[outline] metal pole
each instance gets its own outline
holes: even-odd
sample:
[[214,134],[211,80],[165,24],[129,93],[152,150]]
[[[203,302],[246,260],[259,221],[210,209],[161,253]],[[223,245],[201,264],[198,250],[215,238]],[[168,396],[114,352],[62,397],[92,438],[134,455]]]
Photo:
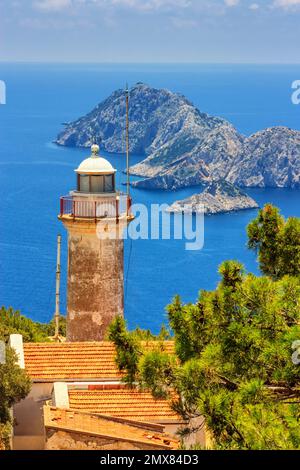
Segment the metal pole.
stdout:
[[119,223],[119,196],[117,196],[116,201],[116,222],[118,226]]
[[127,195],[129,198],[130,194],[130,185],[129,166],[129,94],[128,85],[126,85],[126,155],[127,175]]
[[55,318],[54,316],[55,322],[55,339],[58,339],[59,335],[59,331],[60,309],[60,288],[61,266],[61,239],[62,239],[61,235],[58,235],[57,240],[57,258],[56,279],[56,299]]

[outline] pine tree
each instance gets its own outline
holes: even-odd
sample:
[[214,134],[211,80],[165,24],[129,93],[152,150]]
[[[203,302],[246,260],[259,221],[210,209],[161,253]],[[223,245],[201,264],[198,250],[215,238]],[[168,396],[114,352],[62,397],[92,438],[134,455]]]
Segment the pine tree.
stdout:
[[[2,307],[0,310],[0,337],[5,338],[7,341],[11,334],[21,334],[23,338],[24,342],[48,342],[50,337],[54,336],[55,328],[54,320],[47,324],[36,322],[28,318],[11,308]],[[66,318],[62,316],[60,318],[60,327],[59,332],[61,336],[66,336]]]
[[17,357],[14,351],[9,346],[6,349],[5,361],[0,364],[0,438],[0,447],[7,449],[9,448],[9,440],[12,429],[11,407],[16,403],[25,398],[28,394],[31,387],[31,383],[29,378],[25,371],[20,368],[17,364]]
[[282,277],[287,274],[295,276],[300,274],[300,220],[296,218],[289,218],[286,220],[281,216],[278,209],[270,204],[267,204],[259,213],[256,219],[249,224],[247,229],[248,237],[248,247],[258,252],[258,260],[262,273],[277,279]]
[[127,346],[136,336],[126,330],[125,324],[122,325],[122,334],[126,341],[116,341],[117,337],[111,336],[117,347],[118,357],[122,357],[122,371],[127,373],[126,378],[129,383],[138,383],[140,387],[150,389],[154,396],[162,396],[168,399],[173,407],[188,424],[186,432],[196,431],[191,425],[195,418],[204,417],[215,449],[300,449],[300,366],[292,361],[293,344],[300,339],[300,278],[299,274],[300,220],[292,218],[285,221],[276,208],[268,204],[248,227],[249,247],[258,250],[260,266],[264,275],[260,277],[246,273],[242,264],[236,261],[226,261],[219,268],[221,279],[215,291],[201,290],[197,303],[184,305],[178,295],[167,308],[169,323],[174,337],[175,355],[169,355],[159,346],[153,351],[145,350],[139,342],[139,354],[132,354]]

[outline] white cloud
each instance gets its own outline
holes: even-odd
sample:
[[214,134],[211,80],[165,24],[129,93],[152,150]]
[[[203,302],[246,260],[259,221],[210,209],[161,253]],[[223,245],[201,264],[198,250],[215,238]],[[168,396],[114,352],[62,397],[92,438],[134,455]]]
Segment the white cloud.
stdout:
[[[246,9],[254,11],[259,10],[262,6],[257,2],[249,3],[245,5],[241,0],[32,0],[33,8],[46,12],[59,12],[64,10],[68,11],[72,7],[84,8],[90,6],[96,6],[102,8],[107,12],[113,12],[118,8],[130,9],[143,13],[160,11],[171,12],[176,14],[176,10],[184,10],[191,13],[191,21],[194,21],[193,13],[201,11],[207,12],[213,15],[218,13],[224,14],[226,10],[239,6],[244,6]],[[294,9],[300,6],[300,0],[269,0],[269,6],[276,8]],[[17,4],[18,0],[14,0]]]
[[91,29],[97,26],[90,21],[88,21],[81,19],[66,19],[49,17],[37,18],[23,17],[25,18],[20,19],[19,24],[22,27],[32,30],[57,30],[61,31],[72,30],[75,28],[82,28],[80,29],[86,28]]
[[72,6],[72,0],[38,0],[33,3],[33,6],[37,9],[44,11],[59,11],[69,7]]
[[238,5],[239,4],[239,0],[224,0],[225,5],[229,7],[233,7]]
[[300,0],[274,0],[273,5],[273,6],[277,7],[288,8],[298,6],[300,6]]
[[35,0],[32,5],[37,9],[44,11],[60,11],[76,5],[83,5],[81,6],[94,5],[110,8],[119,6],[120,7],[125,7],[135,9],[135,10],[146,11],[174,8],[184,8],[189,6],[192,4],[192,0]]
[[113,5],[125,6],[130,7],[141,10],[158,10],[163,8],[174,7],[184,8],[191,5],[191,0],[107,0],[96,0],[95,3],[105,3]]

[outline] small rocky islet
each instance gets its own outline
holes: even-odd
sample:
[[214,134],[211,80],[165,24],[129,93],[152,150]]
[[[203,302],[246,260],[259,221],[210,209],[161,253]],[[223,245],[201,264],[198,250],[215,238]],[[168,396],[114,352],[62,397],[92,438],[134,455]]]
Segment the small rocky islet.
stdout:
[[211,215],[236,211],[250,209],[256,209],[259,207],[255,200],[250,197],[240,189],[224,180],[211,182],[200,194],[193,195],[185,199],[174,202],[167,211],[173,213],[203,214],[207,215]]

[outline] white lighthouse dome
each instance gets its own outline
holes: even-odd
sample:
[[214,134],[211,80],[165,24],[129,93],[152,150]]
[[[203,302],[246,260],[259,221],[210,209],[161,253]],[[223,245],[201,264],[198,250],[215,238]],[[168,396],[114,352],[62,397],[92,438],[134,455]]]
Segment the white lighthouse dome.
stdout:
[[99,156],[99,146],[94,144],[91,148],[92,154],[91,156],[83,161],[75,171],[75,172],[79,174],[92,175],[99,175],[103,174],[103,175],[116,173],[116,171],[113,167],[109,161],[104,158]]

